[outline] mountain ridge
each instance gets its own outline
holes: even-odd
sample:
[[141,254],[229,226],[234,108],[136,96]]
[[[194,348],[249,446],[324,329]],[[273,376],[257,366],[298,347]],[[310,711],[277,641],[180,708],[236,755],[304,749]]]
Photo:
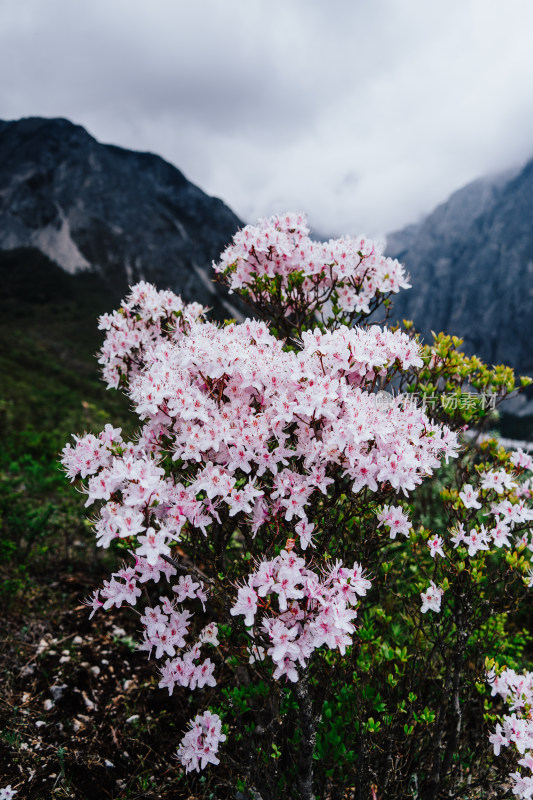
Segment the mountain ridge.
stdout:
[[[186,301],[198,301],[214,307],[218,316],[239,316],[238,302],[212,281],[211,265],[243,223],[220,199],[209,197],[176,167],[154,153],[133,151],[99,142],[84,128],[64,118],[27,117],[21,120],[0,121],[0,250],[23,252],[34,247],[72,274],[85,270],[95,271],[114,295],[124,294],[129,284],[144,279],[181,294]],[[465,349],[492,363],[507,363],[524,373],[533,371],[533,160],[524,166],[498,175],[482,177],[455,192],[424,219],[388,236],[387,254],[399,258],[410,272],[413,288],[394,297],[393,318],[411,318],[427,341],[433,330],[445,330],[465,339]]]
[[144,279],[178,292],[188,301],[194,300],[207,304],[227,302],[220,287],[214,288],[203,277],[243,222],[219,199],[211,197],[189,181],[179,169],[154,153],[133,151],[99,142],[81,126],[62,118],[27,117],[21,120],[0,121],[0,251],[34,246],[71,274],[87,268],[98,272],[113,289],[124,292],[131,283]]
[[497,175],[480,178],[455,192],[422,221],[390,235],[387,240],[387,254],[402,261],[410,275],[412,288],[394,298],[393,318],[411,318],[426,340],[431,340],[431,330],[441,330],[464,338],[466,351],[477,354],[489,363],[506,363],[524,373],[533,373],[533,214],[533,159],[521,168]]

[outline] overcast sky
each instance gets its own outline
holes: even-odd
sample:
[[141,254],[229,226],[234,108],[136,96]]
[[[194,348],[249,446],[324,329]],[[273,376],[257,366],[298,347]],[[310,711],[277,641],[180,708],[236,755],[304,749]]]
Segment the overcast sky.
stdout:
[[480,175],[519,165],[533,155],[533,0],[0,0],[0,119],[15,119],[25,116],[63,116],[85,126],[98,140],[163,155],[206,191],[220,197],[246,222],[284,210],[304,210],[319,233],[385,234],[421,217],[456,189]]

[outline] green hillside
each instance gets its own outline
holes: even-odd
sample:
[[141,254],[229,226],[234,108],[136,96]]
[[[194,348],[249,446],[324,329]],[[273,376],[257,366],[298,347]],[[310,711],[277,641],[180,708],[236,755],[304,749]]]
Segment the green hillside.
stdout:
[[59,468],[58,454],[72,433],[99,429],[111,419],[118,424],[128,424],[128,402],[116,392],[107,392],[100,379],[95,354],[101,345],[102,335],[97,328],[97,315],[113,309],[119,301],[96,274],[69,275],[36,250],[22,249],[0,253],[0,278],[3,289],[0,299],[0,532],[0,600],[12,604],[19,593],[25,594],[32,570],[47,566],[50,550],[65,558],[71,558],[72,543],[80,532],[82,499],[68,483]]

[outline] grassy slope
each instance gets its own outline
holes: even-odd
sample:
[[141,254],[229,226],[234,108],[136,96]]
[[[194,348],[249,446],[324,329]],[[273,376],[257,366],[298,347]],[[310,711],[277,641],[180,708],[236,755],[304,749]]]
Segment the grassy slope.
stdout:
[[92,406],[98,412],[124,415],[125,403],[116,393],[107,393],[99,378],[95,354],[103,339],[97,328],[98,315],[115,307],[120,299],[111,294],[98,276],[90,274],[68,275],[35,250],[19,250],[0,254],[0,278],[4,291],[0,301],[0,384],[5,433],[11,442],[12,437],[26,429],[62,435],[73,431],[72,424],[77,422],[83,427],[90,419]]
[[127,400],[116,392],[107,392],[100,379],[95,354],[103,339],[97,328],[97,316],[117,305],[119,298],[112,296],[98,276],[88,274],[69,276],[34,249],[0,254],[0,279],[4,290],[0,299],[0,497],[0,603],[14,600],[27,590],[30,577],[37,567],[51,567],[52,553],[72,558],[71,542],[83,532],[82,499],[64,477],[58,466],[58,454],[73,433],[89,430],[99,431],[108,420],[120,425],[128,422]]

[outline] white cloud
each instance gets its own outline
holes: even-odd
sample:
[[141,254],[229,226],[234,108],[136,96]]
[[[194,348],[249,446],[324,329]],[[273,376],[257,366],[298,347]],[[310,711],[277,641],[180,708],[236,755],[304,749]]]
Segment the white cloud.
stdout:
[[379,0],[247,0],[198,0],[195,4],[173,0],[94,0],[90,3],[73,3],[69,0],[4,0],[0,9],[0,68],[5,77],[0,92],[0,113],[5,119],[32,115],[65,116],[84,125],[100,140],[160,153],[207,191],[221,197],[246,220],[292,207],[307,211],[314,226],[323,233],[360,232],[383,233],[413,220],[477,175],[514,165],[533,155],[533,49],[530,44],[533,27],[533,4],[528,0]]

